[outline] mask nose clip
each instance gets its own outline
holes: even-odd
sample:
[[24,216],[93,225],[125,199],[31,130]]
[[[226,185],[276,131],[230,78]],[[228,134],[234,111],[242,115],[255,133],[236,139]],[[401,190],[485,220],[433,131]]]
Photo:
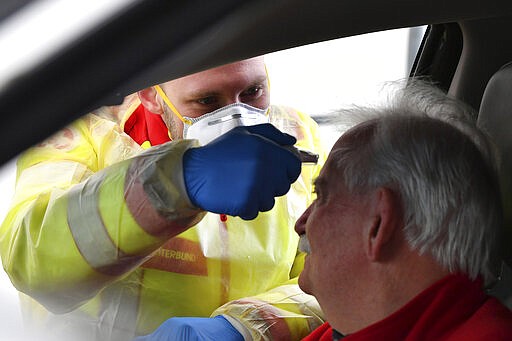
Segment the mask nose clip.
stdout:
[[218,124],[231,120],[237,119],[241,119],[242,118],[242,114],[238,113],[237,114],[233,114],[229,116],[223,117],[213,121],[208,122],[209,127],[210,126]]

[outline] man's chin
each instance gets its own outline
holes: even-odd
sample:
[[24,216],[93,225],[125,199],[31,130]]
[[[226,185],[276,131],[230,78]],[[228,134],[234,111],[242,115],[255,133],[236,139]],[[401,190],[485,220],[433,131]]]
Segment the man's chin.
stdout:
[[299,276],[298,280],[298,284],[301,290],[306,293],[312,295],[307,277],[304,273],[304,269]]

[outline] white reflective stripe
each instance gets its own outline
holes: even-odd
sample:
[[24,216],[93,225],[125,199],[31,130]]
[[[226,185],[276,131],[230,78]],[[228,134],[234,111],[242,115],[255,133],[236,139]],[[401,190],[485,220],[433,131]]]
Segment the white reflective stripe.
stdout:
[[141,269],[133,272],[126,278],[107,287],[101,292],[101,311],[102,323],[100,324],[101,336],[100,340],[120,341],[131,340],[136,336],[137,322],[139,308],[140,292],[143,279],[144,271]]
[[110,237],[104,224],[98,205],[99,188],[101,184],[102,179],[89,178],[86,182],[75,186],[69,191],[67,213],[69,227],[75,242],[80,252],[89,265],[96,270],[109,274],[122,273],[121,269],[115,267],[126,268],[118,263],[123,258],[127,258],[125,254],[116,246]]

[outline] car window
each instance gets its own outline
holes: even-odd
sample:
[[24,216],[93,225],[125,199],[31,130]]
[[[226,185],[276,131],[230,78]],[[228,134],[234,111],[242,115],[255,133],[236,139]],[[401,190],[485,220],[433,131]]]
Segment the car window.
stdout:
[[354,104],[365,105],[376,103],[386,98],[386,83],[406,78],[409,74],[426,27],[417,27],[379,32],[318,43],[269,54],[265,57],[271,83],[271,103],[292,106],[307,113],[317,120],[327,135],[326,143],[330,145],[339,133],[331,133],[331,127],[323,123],[332,111]]
[[[319,123],[327,150],[333,144],[339,135],[337,129],[325,123],[325,118],[338,108],[354,104],[365,105],[380,101],[386,96],[385,83],[408,77],[425,28],[419,27],[386,31],[339,39],[300,47],[268,54],[265,58],[270,79],[272,103],[290,106],[309,114]],[[21,334],[21,317],[19,309],[17,292],[12,286],[3,269],[0,273],[0,317],[0,339],[16,340]],[[15,165],[14,160],[0,167],[0,187],[2,191],[0,198],[0,222],[4,218],[14,189]]]

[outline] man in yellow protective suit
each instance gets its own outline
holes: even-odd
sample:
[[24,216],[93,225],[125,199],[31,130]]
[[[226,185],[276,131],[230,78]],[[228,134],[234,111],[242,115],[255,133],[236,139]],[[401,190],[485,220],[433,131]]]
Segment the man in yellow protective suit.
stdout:
[[[20,294],[25,318],[44,327],[51,339],[124,340],[152,333],[145,339],[288,340],[300,339],[323,322],[317,301],[297,288],[297,277],[303,266],[301,254],[297,253],[298,238],[293,229],[294,223],[312,200],[311,184],[321,165],[323,153],[315,122],[306,115],[288,108],[269,106],[268,80],[262,56],[208,70],[146,89],[126,98],[122,106],[102,108],[80,119],[19,157],[14,200],[0,230],[0,249],[4,268]],[[300,163],[297,151],[292,145],[321,155],[319,165]]]

